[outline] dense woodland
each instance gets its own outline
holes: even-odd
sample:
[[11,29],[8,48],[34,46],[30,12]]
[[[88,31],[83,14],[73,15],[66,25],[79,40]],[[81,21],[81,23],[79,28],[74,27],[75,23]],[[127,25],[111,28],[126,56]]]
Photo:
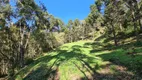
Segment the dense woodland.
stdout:
[[[38,4],[33,0],[15,0],[15,4],[14,6],[10,4],[10,0],[0,0],[0,78],[5,77],[12,80],[16,73],[17,73],[22,69],[32,63],[37,58],[44,55],[45,53],[50,52],[56,50],[60,46],[66,43],[70,43],[79,41],[84,40],[94,40],[98,41],[103,40],[103,44],[108,44],[104,47],[109,47],[109,51],[113,48],[124,46],[128,43],[132,44],[131,43],[131,42],[124,39],[132,38],[135,43],[142,47],[142,0],[95,0],[94,4],[90,5],[90,13],[86,19],[82,20],[77,19],[75,20],[69,20],[67,25],[61,20],[60,19],[55,17],[49,13],[43,3]],[[135,46],[132,46],[127,54],[134,55],[135,53],[131,50],[135,49]],[[139,69],[140,75],[142,75],[142,67],[141,65]],[[127,45],[125,48],[128,49]],[[142,66],[142,63],[138,63],[141,64]]]

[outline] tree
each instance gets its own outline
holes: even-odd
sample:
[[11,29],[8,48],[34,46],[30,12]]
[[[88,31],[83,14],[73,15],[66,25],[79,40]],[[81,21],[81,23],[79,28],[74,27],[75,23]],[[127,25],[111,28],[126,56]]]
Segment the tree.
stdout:
[[35,0],[20,0],[18,1],[17,2],[17,11],[18,15],[16,16],[20,16],[20,18],[17,23],[17,27],[20,27],[20,61],[19,59],[20,63],[20,66],[23,67],[24,67],[24,56],[26,52],[26,50],[28,46],[31,34],[31,33],[35,27],[36,28],[38,29],[36,30],[42,29],[42,27],[46,27],[47,28],[49,27],[49,23],[47,17],[48,19],[48,14],[49,13],[45,12],[45,9],[42,4],[42,7],[40,7],[33,1]]
[[87,26],[90,26],[89,29],[90,27],[92,34],[94,40],[95,35],[94,37],[95,34],[95,31],[99,31],[102,26],[101,25],[103,22],[103,18],[102,11],[103,1],[99,0],[96,0],[94,5],[93,3],[90,7],[91,12],[90,13],[86,19],[85,20],[87,24]]
[[137,23],[139,23],[140,30],[142,30],[142,29],[141,25],[142,27],[141,20],[142,15],[140,11],[141,11],[142,7],[141,8],[142,3],[141,5],[142,2],[138,0],[124,0],[126,6],[128,7],[131,18],[133,25],[136,37],[137,41],[139,41],[138,33],[138,29],[137,25],[138,27]]
[[118,25],[122,23],[120,22],[124,20],[122,20],[124,16],[123,16],[125,13],[122,6],[123,6],[122,2],[120,1],[115,2],[117,1],[111,1],[107,6],[105,10],[105,14],[104,15],[105,19],[105,23],[110,33],[112,32],[115,45],[116,46],[118,46],[117,31],[119,28],[121,30],[122,29],[120,25]]
[[[17,31],[19,30],[17,29],[13,26],[12,28],[12,25],[11,18],[14,17],[14,16],[11,6],[9,2],[9,0],[3,0],[1,1],[0,2],[0,36],[1,34],[0,39],[0,49],[1,47],[0,53],[1,57],[0,58],[0,63],[2,63],[2,65],[0,69],[1,70],[2,68],[2,71],[4,72],[0,72],[0,74],[4,75],[9,74],[9,76],[15,75],[14,74],[14,69],[16,64],[16,60],[15,62],[17,56],[15,55],[19,52],[17,51],[18,45],[18,40],[19,36]],[[8,69],[10,71],[7,71],[7,67]],[[8,63],[5,63],[6,62]]]

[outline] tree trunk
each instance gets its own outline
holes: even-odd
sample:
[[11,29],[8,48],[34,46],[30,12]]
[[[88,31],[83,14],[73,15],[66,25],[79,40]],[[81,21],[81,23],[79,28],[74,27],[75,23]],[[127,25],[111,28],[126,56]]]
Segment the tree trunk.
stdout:
[[135,21],[134,23],[134,31],[136,36],[136,40],[139,41],[138,32],[137,25]]
[[20,67],[23,68],[24,66],[24,56],[25,50],[22,44],[20,47]]
[[25,51],[24,46],[23,40],[24,42],[24,37],[25,25],[22,32],[22,28],[20,26],[20,34],[21,38],[20,43],[20,52],[19,59],[20,57],[19,61],[21,69],[23,66],[24,68],[24,52],[25,54],[24,49]]
[[140,31],[142,31],[142,27],[141,20],[140,18],[139,21]]
[[123,31],[123,28],[121,23],[119,26],[121,31]]
[[14,68],[15,70],[15,68],[14,64],[15,66],[14,59],[15,58],[11,57],[8,64],[9,64],[8,68],[9,66],[9,76],[12,77],[15,73]]
[[70,42],[72,42],[72,35],[70,35]]
[[24,49],[28,49],[27,48],[29,41],[31,32],[30,34],[30,31],[27,35],[27,37]]
[[83,30],[83,39],[82,39],[83,41],[85,37],[84,33],[85,35],[85,31],[84,26],[82,26]]
[[94,34],[95,32],[93,29],[93,39],[91,40],[94,40],[95,36]]
[[134,30],[137,42],[138,41],[139,41],[138,33],[137,22],[137,21],[134,16],[134,11],[132,14],[133,22]]
[[116,35],[116,34],[113,23],[111,21],[112,30],[114,41],[115,46],[118,46]]

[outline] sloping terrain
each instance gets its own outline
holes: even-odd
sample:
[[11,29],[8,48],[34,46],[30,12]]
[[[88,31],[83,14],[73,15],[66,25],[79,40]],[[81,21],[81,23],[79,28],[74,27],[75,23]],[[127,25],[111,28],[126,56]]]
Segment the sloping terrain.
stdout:
[[[142,60],[141,62],[142,56],[142,47],[140,46],[135,46],[135,50],[137,54],[134,55],[128,54],[128,50],[124,48],[120,47],[117,48],[117,47],[111,49],[107,49],[104,44],[103,46],[100,42],[84,41],[81,41],[77,42],[65,44],[56,50],[49,53],[47,53],[43,56],[38,58],[31,64],[27,66],[20,71],[15,75],[16,80],[105,80],[133,80],[140,79],[139,76],[142,72],[140,71],[142,70],[140,64],[141,66]],[[137,75],[135,71],[139,71],[139,73]]]

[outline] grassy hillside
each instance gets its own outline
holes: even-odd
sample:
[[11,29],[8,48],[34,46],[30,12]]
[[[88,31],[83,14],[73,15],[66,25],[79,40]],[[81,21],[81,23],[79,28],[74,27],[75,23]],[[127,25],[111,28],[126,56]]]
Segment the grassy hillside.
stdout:
[[[116,47],[109,47],[112,45],[102,45],[102,43],[100,42],[85,41],[81,41],[77,42],[65,44],[54,51],[46,54],[36,59],[35,60],[32,64],[28,65],[20,71],[15,75],[16,80],[63,80],[105,80],[132,80],[140,79],[140,74],[142,74],[142,70],[141,66],[142,62],[142,46],[139,44],[133,43],[129,44],[129,43],[122,46]],[[130,52],[134,52],[137,54],[127,54]],[[132,46],[136,47],[134,48],[136,49],[132,50]]]

